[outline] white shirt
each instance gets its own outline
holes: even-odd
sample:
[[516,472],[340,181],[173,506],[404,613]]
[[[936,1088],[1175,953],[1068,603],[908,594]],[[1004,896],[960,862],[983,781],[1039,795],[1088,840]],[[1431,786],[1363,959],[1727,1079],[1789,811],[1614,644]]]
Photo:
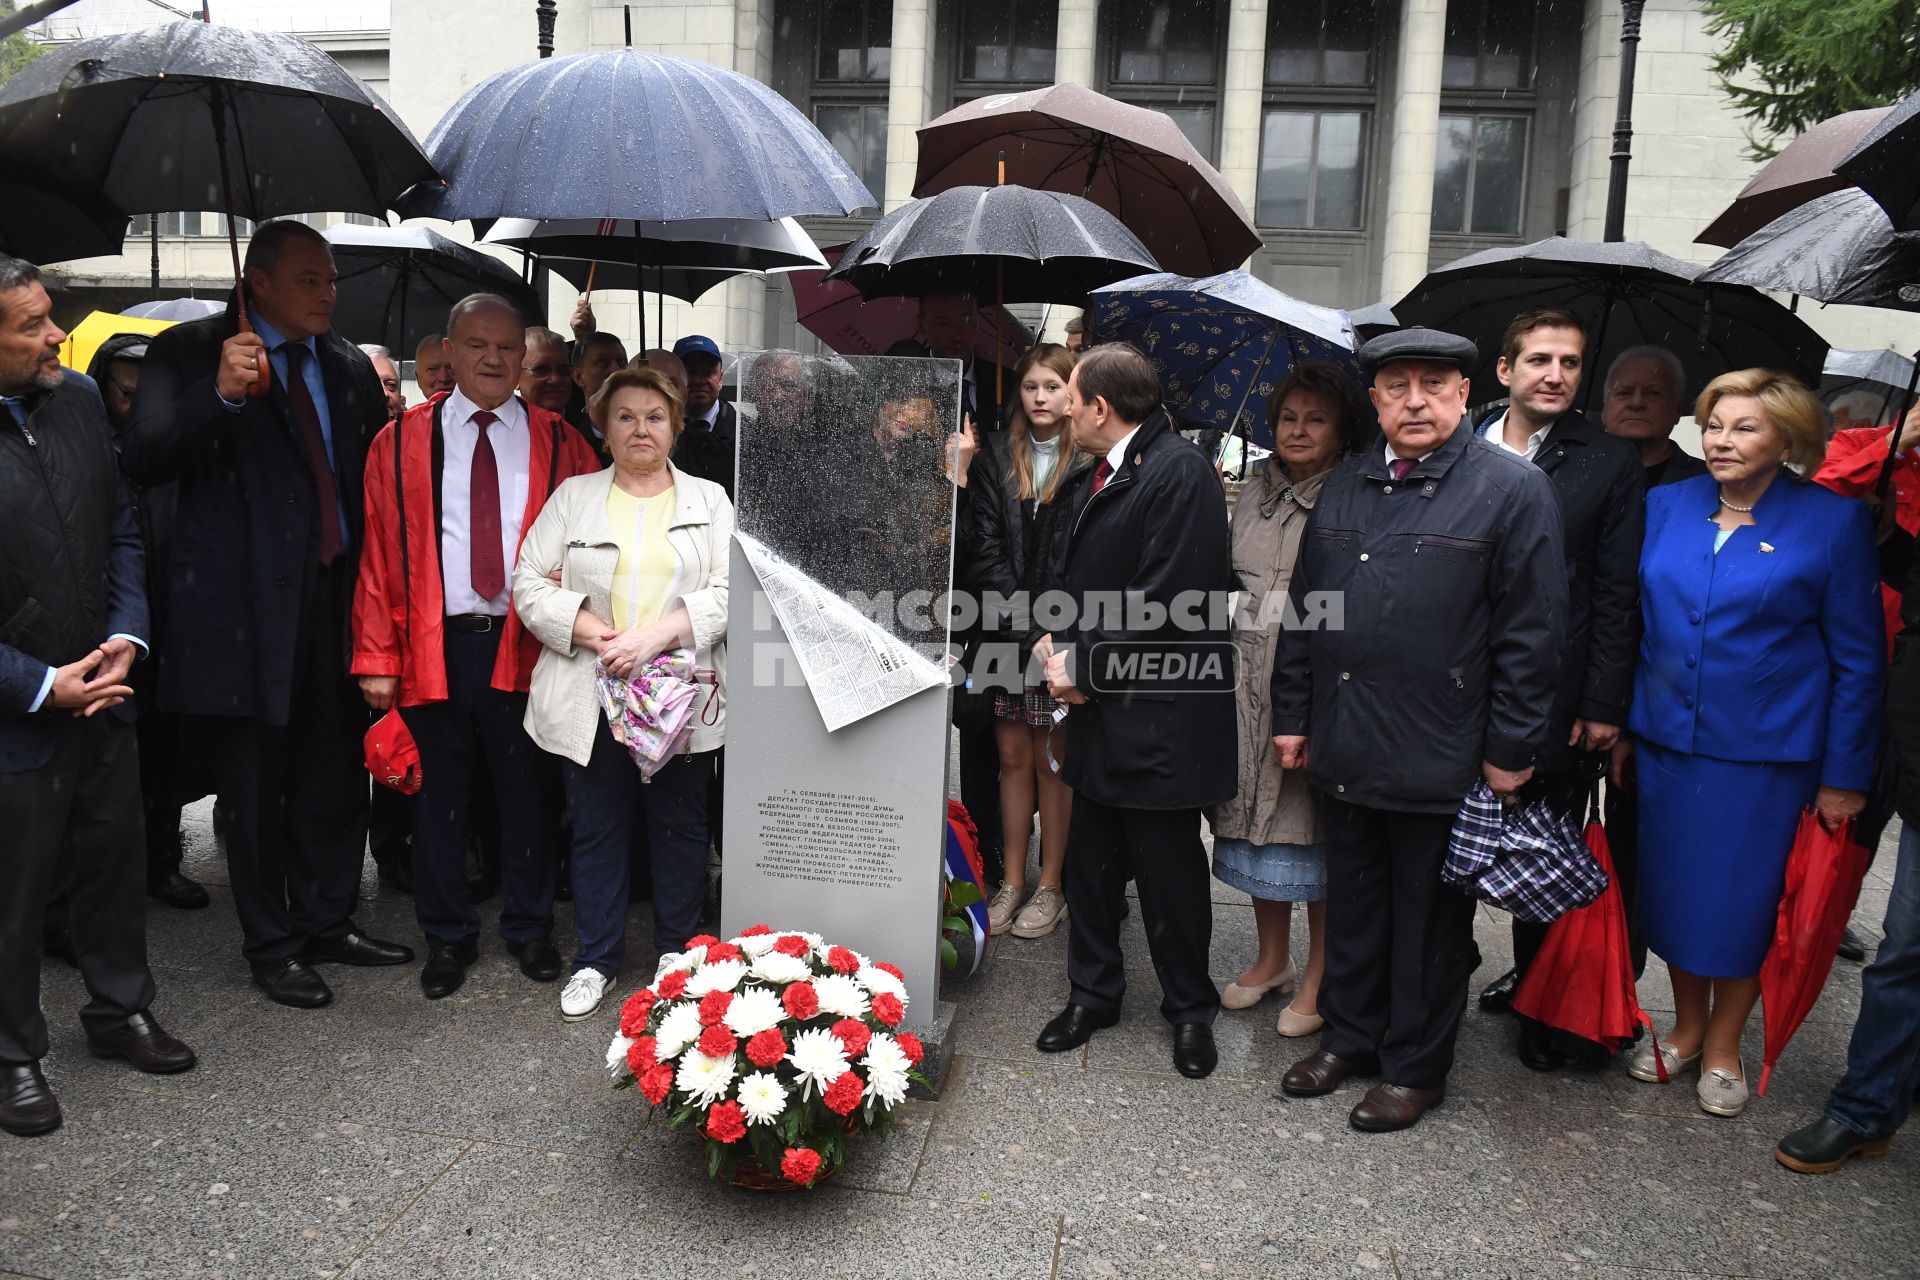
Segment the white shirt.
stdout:
[[[1384,456],[1390,472],[1394,462],[1402,460],[1401,456],[1395,453],[1390,442],[1384,449]],[[1413,460],[1416,465],[1430,456],[1432,451],[1422,454]]]
[[1136,425],[1110,449],[1106,455],[1106,460],[1112,472],[1116,475],[1125,459],[1126,453],[1129,446],[1140,428]]
[[685,415],[683,426],[691,426],[696,423],[702,423],[710,430],[716,423],[720,405],[720,401],[716,399],[703,414],[689,413]]
[[1529,435],[1526,449],[1517,451],[1505,442],[1504,429],[1507,413],[1503,411],[1500,415],[1489,422],[1483,434],[1488,441],[1531,462],[1536,458],[1545,440],[1555,423],[1551,421]]
[[[503,618],[510,609],[510,585],[489,601],[478,596],[471,585],[470,518],[471,472],[478,432],[470,421],[479,408],[456,387],[442,405],[443,466],[442,470],[441,555],[446,614],[487,614]],[[525,405],[516,395],[495,409],[496,420],[487,427],[489,443],[493,446],[499,483],[499,501],[504,579],[511,581],[529,489],[531,435]]]

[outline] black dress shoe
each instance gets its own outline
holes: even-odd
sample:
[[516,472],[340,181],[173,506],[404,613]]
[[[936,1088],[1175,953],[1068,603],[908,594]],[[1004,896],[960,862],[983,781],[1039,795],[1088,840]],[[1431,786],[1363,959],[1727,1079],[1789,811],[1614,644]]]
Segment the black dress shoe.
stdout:
[[528,940],[507,943],[508,952],[518,959],[521,972],[529,979],[539,982],[555,981],[563,968],[562,960],[550,937],[542,936]]
[[1069,1051],[1085,1044],[1095,1031],[1113,1026],[1120,1019],[1117,1012],[1100,1012],[1084,1006],[1071,1003],[1045,1026],[1036,1041],[1036,1046],[1041,1052],[1054,1053]]
[[1522,1064],[1534,1072],[1555,1072],[1567,1063],[1567,1057],[1554,1045],[1551,1028],[1533,1019],[1522,1017],[1517,1056]]
[[1318,1050],[1290,1067],[1283,1077],[1282,1088],[1287,1095],[1298,1097],[1316,1097],[1330,1093],[1347,1078],[1378,1074],[1378,1062],[1370,1059],[1351,1059],[1338,1056],[1324,1050]]
[[1824,1115],[1820,1119],[1788,1135],[1778,1144],[1775,1154],[1778,1162],[1791,1170],[1805,1174],[1827,1174],[1839,1169],[1846,1161],[1856,1155],[1866,1158],[1878,1158],[1888,1154],[1890,1138],[1868,1139]]
[[1217,1065],[1218,1059],[1217,1047],[1210,1026],[1204,1023],[1181,1023],[1174,1027],[1173,1063],[1181,1075],[1193,1079],[1201,1079],[1210,1075]]
[[1426,1112],[1440,1106],[1445,1098],[1445,1088],[1423,1089],[1383,1082],[1375,1085],[1353,1109],[1349,1118],[1351,1126],[1364,1132],[1383,1133],[1403,1130],[1416,1125]]
[[145,1011],[130,1016],[125,1023],[108,1031],[87,1036],[87,1049],[91,1056],[102,1059],[125,1058],[141,1071],[154,1074],[170,1074],[190,1070],[197,1062],[192,1049],[166,1031]]
[[206,889],[177,870],[173,870],[161,876],[148,879],[147,896],[172,907],[184,910],[195,910],[207,907],[211,901]]
[[280,962],[268,962],[251,966],[254,983],[276,1003],[297,1008],[316,1008],[330,1004],[332,997],[331,990],[320,975],[297,956]]
[[420,981],[423,992],[428,999],[442,999],[458,990],[463,983],[467,968],[477,961],[477,941],[469,939],[459,943],[430,943],[427,959],[421,973]]
[[37,1063],[0,1064],[0,1128],[20,1137],[33,1137],[50,1132],[60,1127],[62,1120],[60,1108]]
[[411,962],[415,954],[412,949],[404,945],[375,939],[354,931],[336,938],[310,939],[300,957],[308,964],[330,962],[366,967],[399,965]]
[[1512,998],[1522,977],[1516,969],[1511,969],[1479,993],[1478,1002],[1481,1008],[1490,1012],[1506,1012],[1510,1010]]
[[1839,958],[1858,963],[1865,960],[1867,951],[1867,942],[1850,923],[1844,927],[1842,935],[1835,952]]

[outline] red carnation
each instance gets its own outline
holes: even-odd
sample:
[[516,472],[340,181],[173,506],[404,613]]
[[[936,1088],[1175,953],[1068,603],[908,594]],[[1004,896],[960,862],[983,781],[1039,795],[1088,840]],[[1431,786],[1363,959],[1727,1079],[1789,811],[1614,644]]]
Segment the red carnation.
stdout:
[[857,1057],[866,1051],[872,1032],[862,1020],[851,1018],[844,1018],[829,1027],[832,1034],[841,1040],[849,1057]]
[[715,1105],[709,1110],[706,1131],[708,1136],[723,1143],[730,1144],[745,1136],[746,1130],[743,1108],[736,1101],[725,1101]]
[[775,951],[800,959],[807,959],[811,952],[811,944],[804,938],[798,935],[788,934],[780,937],[773,946]]
[[783,992],[781,997],[782,1003],[789,1016],[797,1020],[803,1021],[816,1015],[819,1010],[817,993],[810,982],[801,981],[791,984]]
[[823,1099],[827,1107],[836,1114],[845,1116],[859,1106],[863,1093],[864,1085],[859,1076],[852,1070],[841,1074],[826,1091]]
[[904,1015],[904,1007],[899,997],[888,992],[883,992],[874,996],[872,1003],[872,1011],[875,1018],[888,1027],[896,1027]]
[[909,1061],[912,1066],[918,1066],[924,1057],[925,1053],[924,1046],[917,1036],[911,1033],[899,1032],[895,1037],[897,1043]]
[[810,1186],[818,1174],[822,1163],[820,1155],[810,1147],[787,1148],[781,1163],[781,1174],[790,1181],[800,1186]]
[[782,1033],[775,1027],[757,1033],[748,1040],[746,1047],[746,1055],[755,1066],[765,1069],[773,1069],[788,1053],[788,1045]]
[[626,1059],[629,1070],[638,1077],[658,1062],[656,1038],[649,1036],[642,1036],[634,1039],[627,1052]]
[[696,947],[711,946],[719,941],[715,936],[704,934],[699,934],[687,940],[685,950],[690,951]]
[[650,1103],[657,1106],[665,1102],[670,1091],[674,1075],[671,1065],[663,1063],[657,1063],[645,1071],[638,1079],[638,1087]]
[[892,963],[880,962],[872,966],[891,975],[904,983],[905,979],[904,972]]
[[725,1016],[734,998],[734,993],[727,991],[713,991],[702,997],[699,1003],[699,1020],[703,1026],[712,1026],[721,1022]]
[[675,970],[660,979],[657,986],[660,997],[671,1000],[678,1000],[684,995],[688,982],[688,976],[684,971]]
[[697,1041],[697,1047],[701,1053],[714,1058],[731,1058],[737,1050],[737,1039],[728,1028],[720,1024],[707,1026]]
[[629,997],[622,1006],[620,1021],[621,1034],[631,1037],[637,1036],[645,1029],[649,1015],[657,997],[651,989],[642,988]]
[[771,927],[763,923],[759,923],[751,926],[742,931],[741,937],[751,937],[768,935],[774,932]]
[[845,975],[856,973],[860,966],[858,958],[848,949],[838,946],[832,946],[828,953],[828,963],[835,972]]
[[704,963],[714,963],[732,960],[739,960],[743,958],[740,948],[731,942],[715,942],[708,947]]

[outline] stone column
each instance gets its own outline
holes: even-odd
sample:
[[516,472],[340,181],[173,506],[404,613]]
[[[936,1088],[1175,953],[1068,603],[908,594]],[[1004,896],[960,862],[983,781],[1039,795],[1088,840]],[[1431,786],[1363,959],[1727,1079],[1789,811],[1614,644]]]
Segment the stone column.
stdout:
[[1446,0],[1402,0],[1382,269],[1381,296],[1390,301],[1401,297],[1428,273],[1432,202],[1445,37]]
[[1057,83],[1072,83],[1091,87],[1095,84],[1097,33],[1099,0],[1058,0],[1055,79]]
[[917,129],[929,120],[932,108],[934,33],[934,0],[894,0],[884,194],[879,192],[889,212],[910,199],[917,159]]
[[1221,122],[1219,168],[1229,185],[1251,211],[1255,206],[1259,171],[1267,12],[1267,0],[1231,0],[1226,57],[1220,97]]

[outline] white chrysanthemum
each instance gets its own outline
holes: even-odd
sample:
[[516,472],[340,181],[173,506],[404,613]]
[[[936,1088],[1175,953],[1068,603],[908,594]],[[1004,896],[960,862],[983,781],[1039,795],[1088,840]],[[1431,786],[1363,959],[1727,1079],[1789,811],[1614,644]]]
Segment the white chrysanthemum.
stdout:
[[606,1060],[609,1071],[617,1077],[627,1071],[627,1053],[635,1040],[616,1032],[609,1046]]
[[887,992],[906,1001],[906,991],[903,983],[890,972],[865,964],[855,976],[858,982],[871,993],[876,994]]
[[812,969],[806,961],[777,951],[770,951],[755,960],[751,970],[754,977],[769,983],[783,986],[792,982],[804,980],[812,975]]
[[847,1069],[848,1062],[843,1043],[827,1029],[818,1028],[802,1031],[795,1036],[787,1060],[800,1075],[805,1086],[803,1096],[816,1086],[823,1091]]
[[731,991],[746,974],[747,966],[743,961],[729,959],[704,964],[691,974],[686,993],[689,997],[697,998],[714,991]]
[[889,1110],[905,1100],[909,1082],[905,1071],[896,1072],[887,1070],[873,1069],[868,1074],[866,1094],[868,1098],[878,1102],[883,1110]]
[[757,958],[771,951],[781,935],[775,932],[769,933],[738,937],[732,941],[750,958]]
[[656,1029],[657,1055],[662,1062],[676,1057],[699,1038],[703,1030],[696,1001],[673,1004],[661,1019]]
[[696,1049],[688,1052],[682,1060],[675,1079],[675,1086],[701,1105],[710,1106],[726,1095],[736,1076],[735,1059],[731,1055],[721,1058],[709,1057]]
[[768,987],[750,986],[735,996],[723,1018],[724,1025],[737,1036],[744,1040],[779,1025],[784,1018],[785,1011],[778,997]]
[[788,1092],[773,1073],[763,1071],[750,1074],[742,1079],[737,1092],[738,1100],[750,1124],[772,1123],[786,1110]]
[[831,974],[817,979],[813,983],[821,1011],[840,1017],[862,1017],[868,1012],[870,1002],[866,992],[851,976]]

